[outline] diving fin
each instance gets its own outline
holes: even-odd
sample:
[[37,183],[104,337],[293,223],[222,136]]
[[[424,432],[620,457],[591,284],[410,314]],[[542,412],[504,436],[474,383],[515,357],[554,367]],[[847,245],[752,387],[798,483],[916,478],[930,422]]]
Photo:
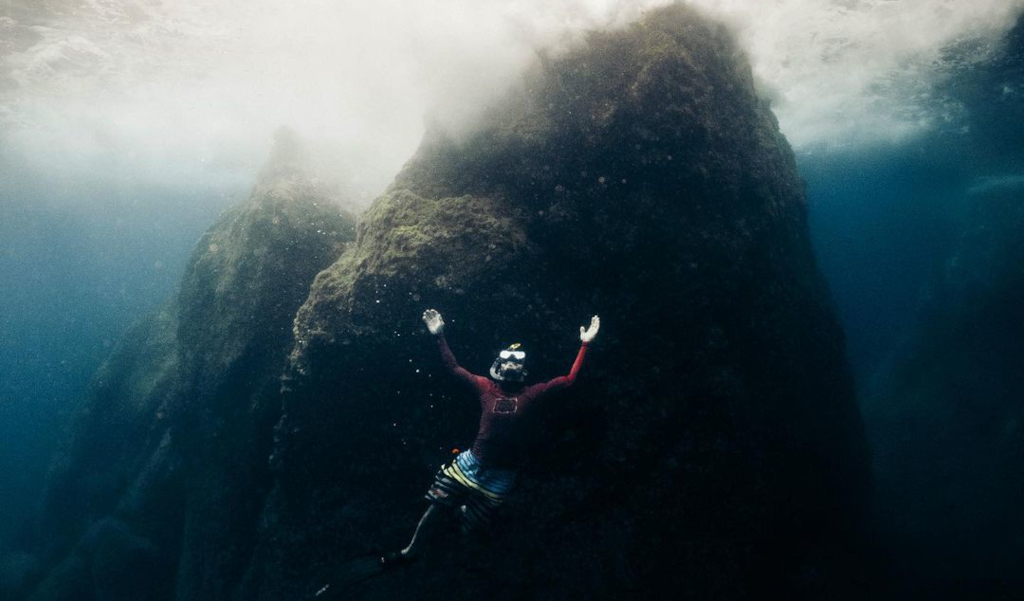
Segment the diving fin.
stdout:
[[397,566],[409,563],[414,560],[396,551],[383,554],[375,554],[356,557],[344,563],[336,570],[333,578],[317,590],[313,598],[316,601],[324,601],[341,598],[342,593],[350,587],[367,580]]
[[316,591],[313,597],[314,601],[324,601],[341,598],[340,595],[348,588],[384,572],[385,568],[381,555],[376,554],[357,557],[346,562],[335,571],[333,577]]

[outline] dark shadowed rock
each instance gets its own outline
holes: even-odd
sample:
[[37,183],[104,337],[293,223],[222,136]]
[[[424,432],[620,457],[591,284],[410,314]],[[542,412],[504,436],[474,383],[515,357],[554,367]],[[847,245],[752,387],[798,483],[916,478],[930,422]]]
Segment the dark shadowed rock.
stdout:
[[409,569],[347,592],[353,598],[727,598],[785,596],[862,598],[864,563],[860,524],[867,485],[866,450],[839,327],[809,245],[804,197],[791,152],[767,106],[756,95],[748,63],[725,30],[682,6],[671,6],[623,30],[595,34],[564,56],[546,57],[488,113],[478,131],[456,139],[434,130],[359,226],[356,245],[317,278],[295,321],[295,343],[274,450],[275,483],[263,515],[259,545],[239,597],[275,599],[312,596],[345,557],[405,542],[423,508],[417,501],[453,445],[464,449],[475,432],[477,406],[442,369],[434,342],[419,319],[424,308],[435,307],[446,316],[448,337],[464,366],[483,374],[497,350],[516,340],[528,350],[533,380],[565,374],[578,342],[576,327],[597,312],[605,325],[580,384],[548,404],[546,422],[507,515],[506,530],[485,545],[447,540]]
[[[54,469],[36,557],[19,559],[17,579],[39,599],[296,599],[308,597],[333,578],[339,560],[405,542],[422,508],[420,498],[436,467],[475,433],[478,406],[446,374],[418,316],[429,306],[444,312],[451,342],[464,365],[483,374],[497,350],[514,341],[524,343],[535,380],[565,373],[577,346],[577,326],[597,312],[605,324],[579,384],[549,401],[502,531],[490,542],[442,540],[421,562],[343,594],[355,598],[626,598],[861,597],[864,560],[860,521],[867,484],[864,442],[838,326],[809,246],[804,198],[792,155],[768,107],[756,96],[748,64],[726,31],[685,7],[672,5],[623,30],[592,34],[573,51],[543,58],[485,117],[475,132],[454,138],[434,128],[386,193],[365,213],[350,247],[351,223],[304,172],[301,146],[285,131],[251,198],[224,216],[200,241],[171,308],[134,329],[103,370]],[[62,504],[61,494],[87,501]]]
[[354,219],[339,211],[334,200],[302,170],[302,147],[289,131],[278,132],[276,148],[250,198],[227,213],[201,238],[184,275],[179,296],[164,310],[134,327],[97,375],[93,393],[83,405],[52,471],[38,535],[37,555],[41,557],[33,599],[223,599],[240,577],[249,555],[256,520],[269,480],[268,460],[273,426],[279,415],[279,380],[291,343],[291,324],[315,274],[338,258],[354,234]]
[[154,452],[167,430],[167,411],[174,404],[179,365],[176,332],[178,325],[177,306],[171,303],[132,327],[94,377],[89,400],[77,414],[65,442],[52,463],[40,515],[40,532],[49,552],[61,553],[78,540],[90,524],[111,512],[128,484],[142,469],[146,458]]
[[[37,568],[25,584],[43,578],[31,599],[76,599],[92,586],[98,529],[112,514],[136,517],[133,537],[150,550],[159,545],[173,548],[180,526],[180,501],[179,462],[169,455],[170,414],[177,401],[179,368],[177,337],[178,318],[176,305],[172,303],[131,327],[95,376],[88,397],[70,425],[68,435],[52,463],[35,531]],[[144,579],[152,589],[169,588],[174,563],[172,557],[152,553]],[[126,557],[123,566],[138,571],[139,564]],[[113,574],[107,566],[103,575]]]
[[990,598],[1019,598],[1024,591],[1024,579],[1018,569],[1024,559],[1024,490],[1020,485],[1020,468],[1024,461],[1024,274],[1024,188],[1019,184],[990,182],[970,198],[969,214],[956,251],[930,291],[918,329],[899,351],[882,387],[866,400],[865,411],[873,442],[878,482],[877,493],[880,523],[900,572],[923,598],[955,598],[956,591],[970,590]]
[[278,133],[274,152],[250,199],[226,215],[201,238],[184,277],[178,299],[181,310],[179,335],[182,361],[182,404],[179,443],[187,470],[185,521],[175,596],[179,599],[224,599],[241,574],[249,556],[257,516],[270,481],[267,465],[273,426],[280,414],[280,379],[291,337],[291,322],[315,275],[339,256],[354,233],[354,224],[301,168],[304,161],[300,144],[287,129]]

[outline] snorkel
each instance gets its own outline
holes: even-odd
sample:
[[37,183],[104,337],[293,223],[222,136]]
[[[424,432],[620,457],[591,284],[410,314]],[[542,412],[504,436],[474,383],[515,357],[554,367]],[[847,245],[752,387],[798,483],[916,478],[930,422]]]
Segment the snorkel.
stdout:
[[524,367],[526,353],[520,349],[520,343],[511,344],[507,349],[501,351],[491,367],[489,372],[491,377],[500,382],[517,383],[521,383],[524,379],[527,373]]

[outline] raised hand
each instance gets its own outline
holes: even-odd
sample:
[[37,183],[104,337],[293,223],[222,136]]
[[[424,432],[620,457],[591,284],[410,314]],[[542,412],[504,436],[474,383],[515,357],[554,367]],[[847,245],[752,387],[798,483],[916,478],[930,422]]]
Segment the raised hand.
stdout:
[[600,318],[596,315],[592,317],[589,328],[580,327],[580,339],[583,344],[590,343],[598,333],[600,326]]
[[431,334],[438,335],[443,332],[444,324],[442,317],[438,311],[434,309],[428,309],[423,313],[422,318]]

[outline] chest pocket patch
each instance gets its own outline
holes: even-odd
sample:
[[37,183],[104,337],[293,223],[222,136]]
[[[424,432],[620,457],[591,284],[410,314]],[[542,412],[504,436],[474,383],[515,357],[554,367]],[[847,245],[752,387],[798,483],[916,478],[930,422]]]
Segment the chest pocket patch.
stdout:
[[494,407],[494,413],[506,415],[516,413],[518,409],[518,398],[511,398],[504,397],[496,399]]

